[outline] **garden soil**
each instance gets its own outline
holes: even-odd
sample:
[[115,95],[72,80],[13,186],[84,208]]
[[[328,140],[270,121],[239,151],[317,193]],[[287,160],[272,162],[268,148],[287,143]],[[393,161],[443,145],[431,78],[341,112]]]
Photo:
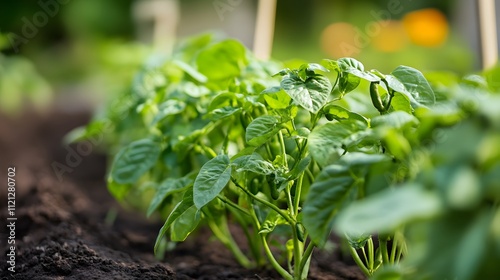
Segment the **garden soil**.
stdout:
[[[0,258],[1,279],[214,279],[281,279],[273,270],[246,270],[238,266],[224,247],[212,238],[207,229],[198,230],[196,239],[179,244],[160,261],[154,258],[153,247],[156,236],[162,224],[158,219],[146,219],[145,214],[120,207],[108,193],[105,184],[106,158],[92,146],[81,146],[79,152],[76,146],[63,146],[62,141],[65,134],[72,129],[85,124],[91,115],[87,112],[71,113],[56,108],[44,113],[27,112],[15,118],[0,115],[0,199],[1,203]],[[311,266],[310,279],[364,279],[363,275],[353,262],[335,250],[336,254],[315,253]],[[10,232],[7,226],[7,180],[6,175],[8,167],[16,167],[15,243],[16,247],[15,273],[8,270],[7,257],[11,245],[7,243]],[[116,213],[116,218],[106,224],[110,213]],[[55,165],[59,170],[60,178],[54,170]]]

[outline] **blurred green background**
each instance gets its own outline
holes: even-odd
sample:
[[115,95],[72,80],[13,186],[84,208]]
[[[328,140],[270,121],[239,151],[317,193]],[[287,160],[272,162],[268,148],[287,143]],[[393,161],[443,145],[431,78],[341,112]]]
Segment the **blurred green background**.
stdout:
[[[147,59],[154,60],[150,54],[167,53],[174,38],[182,38],[202,32],[214,32],[237,38],[250,48],[252,47],[257,6],[257,0],[115,0],[111,1],[93,0],[41,0],[37,1],[3,1],[0,5],[0,45],[2,52],[0,59],[0,104],[14,95],[26,94],[29,98],[19,98],[10,104],[23,104],[25,99],[37,101],[29,96],[37,96],[37,89],[47,97],[48,88],[59,96],[77,96],[100,102],[115,91],[126,90],[134,73]],[[438,1],[424,0],[418,1],[384,0],[368,1],[334,0],[278,0],[272,58],[284,61],[302,60],[316,62],[324,58],[354,57],[364,63],[366,67],[389,71],[399,65],[404,64],[423,70],[451,71],[462,75],[480,69],[479,44],[475,1]],[[14,57],[22,59],[29,67],[12,67]],[[47,81],[28,87],[22,85],[35,78]],[[15,71],[20,73],[15,84],[7,74]]]

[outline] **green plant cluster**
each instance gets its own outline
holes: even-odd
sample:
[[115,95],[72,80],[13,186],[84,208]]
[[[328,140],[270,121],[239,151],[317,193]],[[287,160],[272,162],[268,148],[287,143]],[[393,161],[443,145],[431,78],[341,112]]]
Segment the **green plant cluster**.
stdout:
[[[6,114],[13,115],[19,112],[27,103],[40,108],[47,106],[52,97],[52,90],[49,84],[37,71],[31,61],[21,56],[7,56],[0,52],[0,110]],[[4,49],[8,45],[8,41],[6,37],[0,33],[0,50]]]
[[[157,237],[155,251],[163,250],[166,240],[183,241],[200,225],[206,225],[244,267],[271,265],[284,279],[306,279],[313,250],[327,243],[332,229],[345,238],[348,249],[362,270],[377,279],[443,279],[458,276],[462,279],[487,279],[478,276],[493,276],[495,261],[500,257],[500,201],[499,97],[489,93],[498,89],[495,69],[485,77],[476,75],[460,79],[444,74],[429,75],[430,84],[420,71],[406,66],[399,66],[388,74],[366,69],[359,61],[349,58],[305,64],[296,69],[284,68],[277,63],[257,61],[239,42],[232,40],[215,40],[206,34],[189,40],[178,46],[170,57],[145,66],[137,76],[130,92],[124,93],[79,135],[77,139],[89,138],[106,131],[109,152],[114,158],[109,174],[108,188],[115,197],[138,206],[147,205],[148,216],[157,211],[166,220]],[[246,237],[249,249],[243,252],[233,237],[229,224],[238,224]]]

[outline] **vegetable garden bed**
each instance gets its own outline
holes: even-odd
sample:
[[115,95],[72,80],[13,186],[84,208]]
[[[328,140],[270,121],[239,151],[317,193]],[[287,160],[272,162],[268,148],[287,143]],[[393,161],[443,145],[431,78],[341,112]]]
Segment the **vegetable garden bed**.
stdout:
[[[386,75],[352,58],[326,59],[318,63],[303,63],[286,67],[279,62],[258,60],[240,42],[203,35],[179,43],[170,56],[149,60],[138,72],[130,89],[117,96],[84,127],[71,129],[86,122],[88,116],[65,116],[56,112],[44,117],[29,114],[17,121],[2,121],[6,157],[19,172],[17,191],[19,224],[17,277],[53,276],[130,278],[271,279],[394,279],[495,279],[498,275],[496,267],[500,252],[500,158],[499,67],[461,78],[451,73],[425,73],[402,64]],[[162,223],[149,222],[131,210],[159,219]],[[106,157],[89,154],[95,147],[105,151]],[[105,173],[107,189],[125,210],[112,200],[104,187]],[[59,146],[65,133],[65,142],[72,142],[74,146]]]
[[[105,180],[106,158],[97,152],[82,157],[81,163],[72,172],[63,174],[63,181],[59,181],[51,166],[53,162],[65,163],[69,151],[61,145],[63,137],[68,131],[87,122],[90,115],[83,113],[66,113],[54,110],[48,114],[25,113],[21,118],[15,120],[0,115],[0,148],[2,171],[12,165],[16,167],[18,182],[16,190],[17,236],[17,248],[16,271],[11,278],[7,272],[7,263],[1,261],[2,279],[281,279],[273,270],[250,270],[242,268],[233,259],[229,251],[217,241],[210,239],[210,233],[205,229],[200,230],[198,238],[178,245],[175,250],[168,252],[162,262],[156,261],[153,255],[154,242],[162,222],[154,219],[146,220],[143,215],[122,209],[108,193]],[[365,279],[352,260],[335,250],[334,254],[323,254],[315,256],[312,266],[311,279]],[[111,209],[118,209],[116,219],[111,226],[105,223]],[[5,221],[7,210],[2,205],[0,218]],[[7,244],[2,243],[2,255],[7,252]],[[7,240],[7,232],[2,230],[2,240]],[[7,201],[3,191],[0,200]]]

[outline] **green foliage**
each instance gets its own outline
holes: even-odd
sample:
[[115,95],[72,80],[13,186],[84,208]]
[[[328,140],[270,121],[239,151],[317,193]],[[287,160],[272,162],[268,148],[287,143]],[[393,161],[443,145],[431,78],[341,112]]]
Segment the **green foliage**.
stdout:
[[[0,53],[0,110],[8,114],[16,114],[28,104],[41,108],[46,107],[52,98],[52,89],[48,83],[36,70],[33,64],[25,58],[18,56],[6,56]],[[2,42],[0,42],[0,50],[2,47]],[[1,33],[0,35],[0,41],[2,40]]]
[[[488,245],[499,236],[500,229],[492,223],[498,220],[500,153],[495,145],[500,138],[492,129],[500,127],[497,99],[489,96],[487,79],[470,79],[466,82],[438,88],[438,95],[418,70],[405,66],[397,67],[390,75],[374,70],[366,71],[359,61],[349,58],[305,64],[295,69],[279,69],[275,63],[258,61],[240,44],[233,40],[217,41],[204,35],[177,46],[172,56],[153,67],[145,67],[137,77],[130,92],[124,95],[118,104],[109,107],[105,119],[90,124],[89,129],[105,122],[114,132],[107,136],[111,156],[117,153],[109,174],[111,193],[125,201],[135,201],[149,194],[147,186],[152,186],[155,191],[148,208],[148,216],[157,210],[166,220],[157,239],[156,248],[165,237],[175,241],[185,240],[200,224],[207,225],[243,266],[251,267],[269,264],[285,279],[306,279],[313,249],[324,244],[333,228],[344,237],[356,262],[366,274],[381,279],[404,277],[443,279],[463,274],[470,280],[494,267],[481,265],[489,262],[474,261],[462,253],[470,250],[475,260],[498,256],[498,247]],[[247,238],[249,252],[242,252],[229,230],[228,221],[239,223]],[[440,240],[449,236],[460,246],[444,250]],[[371,106],[374,96],[383,106]],[[429,262],[438,254],[446,254],[438,261]],[[458,219],[460,213],[468,214],[468,220]],[[425,275],[413,275],[413,271],[425,271]],[[375,83],[377,91],[365,90]],[[438,231],[450,231],[446,237]],[[378,236],[379,242],[373,242],[373,236]],[[451,141],[458,141],[458,148]]]

